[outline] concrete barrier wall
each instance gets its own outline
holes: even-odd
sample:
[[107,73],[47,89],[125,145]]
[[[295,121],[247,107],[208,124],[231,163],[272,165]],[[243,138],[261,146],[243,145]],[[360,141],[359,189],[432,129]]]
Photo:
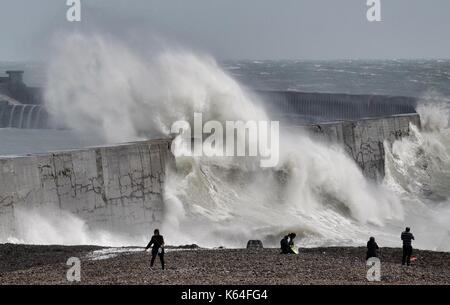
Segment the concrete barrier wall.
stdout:
[[14,228],[14,210],[20,207],[38,207],[42,205],[51,204],[76,214],[86,221],[89,227],[120,231],[132,234],[147,232],[161,221],[163,205],[162,191],[165,178],[165,167],[173,158],[170,152],[170,140],[152,140],[144,142],[133,143],[109,147],[94,148],[40,155],[12,158],[0,158],[0,235],[9,236]]
[[0,101],[0,128],[31,128],[35,129],[50,128],[52,127],[49,121],[49,116],[47,112],[43,107],[39,105],[25,104],[11,104],[6,101]]
[[[317,93],[311,93],[291,91],[256,91],[272,119],[282,121],[288,124],[305,123],[319,123],[337,120],[356,120],[366,118],[384,117],[392,115],[415,113],[415,109],[418,99],[411,97],[373,95],[360,95]],[[12,104],[5,101],[0,101],[0,128],[4,127],[25,128],[63,128],[60,121],[57,127],[55,124],[57,122],[49,115],[45,108],[38,105],[30,104]]]
[[321,123],[336,120],[356,120],[366,118],[384,117],[393,115],[415,113],[415,108],[417,104],[417,99],[410,97],[375,95],[358,95],[326,93],[312,93],[292,91],[258,91],[259,95],[269,110],[268,112],[275,118],[292,122]]
[[385,160],[384,141],[391,143],[396,140],[409,135],[410,131],[410,122],[420,128],[420,118],[418,114],[406,114],[383,118],[369,119],[353,121],[346,121],[316,125],[311,125],[307,127],[308,130],[328,141],[335,142],[342,145],[348,154],[357,162],[366,177],[378,180],[383,178],[385,173]]
[[[163,194],[166,167],[174,164],[173,156],[170,151],[170,139],[140,142],[108,147],[91,148],[73,151],[13,158],[0,158],[0,236],[11,236],[15,227],[15,209],[22,207],[39,207],[43,205],[50,204],[78,215],[92,228],[99,228],[121,233],[140,234],[160,225],[164,207]],[[357,163],[368,178],[379,179],[384,176],[384,141],[392,141],[408,135],[410,131],[410,122],[420,127],[420,118],[416,113],[383,118],[340,122],[294,127],[306,129],[317,137],[340,144]]]

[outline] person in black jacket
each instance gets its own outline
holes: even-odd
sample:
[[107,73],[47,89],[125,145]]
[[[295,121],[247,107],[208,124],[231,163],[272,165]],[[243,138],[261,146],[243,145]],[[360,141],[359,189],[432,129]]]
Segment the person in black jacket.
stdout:
[[406,227],[405,231],[401,233],[401,239],[403,242],[403,248],[402,265],[405,265],[405,261],[409,267],[410,265],[410,260],[412,253],[413,250],[412,245],[412,240],[414,240],[414,236],[413,235],[410,231],[410,227]]
[[372,257],[378,257],[378,251],[379,247],[376,242],[374,237],[370,237],[369,241],[367,243],[367,249],[366,260],[367,260]]
[[144,251],[148,251],[146,250],[152,247],[152,255],[151,262],[150,266],[153,267],[156,256],[158,255],[160,259],[162,267],[162,271],[163,270],[165,269],[164,256],[164,240],[158,229],[154,229],[154,234],[146,247]]
[[289,239],[288,241],[289,237],[287,234],[286,237],[285,235],[281,241],[280,240],[281,252],[283,254],[289,254],[290,252]]

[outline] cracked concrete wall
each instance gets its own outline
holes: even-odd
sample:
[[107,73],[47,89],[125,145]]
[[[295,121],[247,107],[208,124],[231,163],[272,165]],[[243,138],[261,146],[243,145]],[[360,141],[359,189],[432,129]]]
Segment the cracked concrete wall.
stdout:
[[[173,156],[170,151],[170,139],[165,140],[154,140],[120,145],[14,158],[0,158],[0,236],[8,236],[15,227],[14,220],[14,209],[18,207],[38,207],[49,203],[82,217],[90,227],[106,229],[112,232],[126,232],[132,234],[148,232],[153,228],[160,225],[163,212],[163,192],[166,166],[174,163]],[[390,117],[312,125],[305,127],[317,136],[339,143],[358,164],[367,177],[378,179],[384,176],[384,141],[391,142],[409,134],[410,130],[410,122],[420,127],[420,117],[416,114]]]
[[100,228],[112,231],[124,231],[131,234],[147,231],[160,224],[163,207],[163,186],[165,178],[165,167],[174,160],[170,150],[170,139],[131,143],[115,146],[95,148],[13,158],[0,158],[0,235],[8,236],[14,227],[14,209],[18,207],[38,207],[42,205],[52,204],[78,215],[92,228]]
[[391,143],[396,140],[409,135],[410,131],[410,122],[420,128],[420,118],[418,114],[406,114],[404,115],[399,115],[382,118],[377,118],[352,121],[346,121],[308,126],[308,130],[321,137],[329,141],[341,144],[349,155],[355,160],[362,170],[365,176],[377,180],[383,179],[385,172],[385,159],[384,142]]

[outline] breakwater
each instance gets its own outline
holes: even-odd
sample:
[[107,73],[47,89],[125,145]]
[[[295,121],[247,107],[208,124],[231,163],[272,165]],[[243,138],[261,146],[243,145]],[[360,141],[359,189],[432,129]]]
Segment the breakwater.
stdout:
[[397,115],[381,118],[372,118],[357,120],[352,120],[309,125],[306,128],[315,135],[320,137],[328,142],[333,142],[343,146],[348,155],[352,157],[361,169],[365,176],[377,180],[383,179],[385,172],[385,153],[384,144],[391,145],[394,141],[410,135],[410,123],[420,128],[421,125],[420,116],[415,113],[409,114]]
[[[164,186],[167,167],[174,164],[174,158],[170,151],[171,139],[162,139],[122,144],[113,146],[98,147],[19,157],[0,157],[0,237],[4,238],[16,234],[15,214],[19,207],[34,208],[50,204],[79,216],[91,228],[99,228],[114,232],[133,234],[142,234],[161,224],[164,208]],[[420,118],[416,113],[378,118],[350,121],[342,121],[291,127],[305,129],[317,137],[340,144],[361,168],[365,175],[374,179],[381,179],[384,174],[384,141],[390,142],[408,135],[410,131],[410,124],[420,125]]]
[[273,118],[278,119],[289,125],[301,123],[324,123],[332,121],[345,120],[358,120],[368,118],[376,118],[415,113],[418,102],[417,98],[398,96],[374,95],[356,95],[332,93],[315,93],[292,91],[257,91],[258,94],[268,112]]
[[[326,123],[331,121],[344,120],[357,120],[369,118],[376,118],[414,113],[418,103],[417,99],[412,97],[371,95],[360,95],[317,93],[312,93],[292,91],[258,91],[256,93],[272,119],[279,120],[285,125]],[[52,117],[43,105],[15,103],[0,100],[0,128],[64,128],[64,122],[58,122],[58,118]]]
[[26,104],[21,104],[17,103],[13,104],[6,101],[0,101],[0,128],[20,128],[35,129],[50,128],[51,126],[48,114],[44,107],[40,105]]
[[92,148],[20,157],[0,157],[0,237],[5,238],[14,235],[17,228],[15,221],[15,212],[19,207],[34,208],[49,205],[68,211],[82,218],[90,228],[96,228],[133,234],[140,232],[149,232],[153,226],[160,224],[163,207],[163,188],[166,164],[171,162],[170,145],[171,140],[154,140],[104,147]]

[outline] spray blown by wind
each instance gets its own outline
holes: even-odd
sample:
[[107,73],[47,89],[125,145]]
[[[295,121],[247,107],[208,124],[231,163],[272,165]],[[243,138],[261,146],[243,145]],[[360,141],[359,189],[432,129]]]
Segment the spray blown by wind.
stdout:
[[247,94],[235,81],[224,72],[212,58],[201,58],[185,51],[167,51],[149,54],[145,57],[134,52],[122,43],[96,35],[90,36],[76,34],[66,37],[58,48],[57,54],[49,67],[46,95],[46,104],[53,116],[60,122],[71,128],[87,133],[97,133],[110,142],[120,142],[165,135],[170,132],[170,126],[177,120],[191,120],[194,112],[202,113],[205,120],[250,119],[266,118],[264,112],[251,103]]

